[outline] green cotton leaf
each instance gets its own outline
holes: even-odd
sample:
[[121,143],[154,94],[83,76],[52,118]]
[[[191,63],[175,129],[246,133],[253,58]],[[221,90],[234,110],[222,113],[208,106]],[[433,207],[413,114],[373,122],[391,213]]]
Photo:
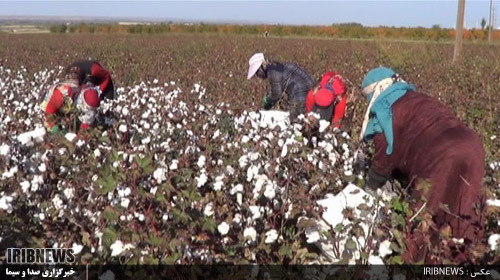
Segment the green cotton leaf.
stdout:
[[202,225],[202,230],[210,232],[213,234],[215,232],[216,226],[214,219],[210,217],[204,217]]
[[103,218],[108,221],[117,221],[119,217],[119,213],[111,207],[109,206],[107,206],[103,212]]
[[185,224],[191,221],[191,217],[189,215],[182,211],[177,208],[174,208],[172,211],[173,216],[176,223]]
[[392,209],[400,213],[404,213],[404,207],[402,203],[398,200],[396,200],[392,205]]
[[108,227],[104,229],[102,239],[103,237],[103,243],[108,247],[116,241],[118,236],[117,235],[117,234],[112,228]]
[[348,239],[346,242],[346,243],[345,247],[350,250],[356,250],[357,246],[356,242],[352,239]]
[[343,232],[341,231],[345,228],[344,227],[343,223],[339,223],[335,226],[334,231],[339,232]]
[[97,182],[100,187],[101,188],[98,187],[96,191],[101,194],[106,194],[112,191],[114,191],[117,186],[117,181],[111,176],[106,176],[108,177],[101,178],[97,180]]
[[293,251],[291,246],[289,245],[284,245],[280,247],[279,252],[282,256],[286,256],[291,258],[293,254]]
[[90,239],[90,234],[87,232],[84,231],[81,233],[82,237],[82,242],[83,244],[89,246],[90,248],[91,244]]
[[160,247],[163,246],[164,242],[164,239],[160,237],[156,236],[152,236],[146,241],[151,245],[156,247]]
[[406,245],[404,241],[403,235],[402,235],[401,231],[394,229],[392,232],[401,249],[401,252],[405,252],[404,248],[406,248]]
[[389,263],[392,264],[402,265],[403,264],[403,260],[402,260],[401,256],[394,256],[390,259]]

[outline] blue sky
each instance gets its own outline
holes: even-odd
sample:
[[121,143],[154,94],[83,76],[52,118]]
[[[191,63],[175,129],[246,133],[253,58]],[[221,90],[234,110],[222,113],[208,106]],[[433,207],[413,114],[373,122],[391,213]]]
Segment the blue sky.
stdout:
[[[368,26],[386,25],[391,26],[420,26],[429,27],[435,24],[445,27],[455,27],[458,0],[425,1],[421,0],[401,1],[271,1],[132,1],[6,1],[0,0],[0,15],[47,16],[83,16],[98,17],[155,18],[194,21],[252,22],[256,23],[310,25],[329,25],[333,23],[352,22],[358,22]],[[489,0],[467,0],[465,21],[467,28],[479,27],[483,16],[488,21],[489,5]],[[495,0],[496,14],[500,19],[500,0]],[[496,26],[500,24],[499,19]]]

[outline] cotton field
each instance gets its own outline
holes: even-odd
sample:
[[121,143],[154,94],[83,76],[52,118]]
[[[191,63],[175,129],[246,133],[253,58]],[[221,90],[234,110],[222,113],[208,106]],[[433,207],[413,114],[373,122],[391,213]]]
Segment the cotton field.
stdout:
[[[182,88],[174,81],[162,83],[157,79],[117,88],[117,99],[100,105],[99,126],[85,135],[73,131],[54,135],[45,130],[38,104],[39,94],[59,77],[62,67],[29,74],[24,68],[14,71],[0,66],[0,218],[3,222],[0,242],[10,242],[7,246],[58,247],[73,248],[80,263],[240,263],[291,263],[312,264],[335,263],[396,263],[405,246],[400,239],[401,230],[387,230],[397,217],[393,207],[398,195],[387,188],[377,198],[363,190],[366,164],[359,165],[360,151],[354,144],[348,132],[333,134],[324,121],[314,123],[302,116],[297,124],[289,124],[287,112],[273,111],[246,111],[236,114],[228,103],[221,102],[214,104],[207,101],[206,97],[212,94],[200,81],[189,88]],[[485,241],[491,255],[498,248],[498,234],[488,234]],[[498,199],[492,198],[487,203],[493,208],[499,206]],[[498,172],[498,162],[491,162],[488,167]]]

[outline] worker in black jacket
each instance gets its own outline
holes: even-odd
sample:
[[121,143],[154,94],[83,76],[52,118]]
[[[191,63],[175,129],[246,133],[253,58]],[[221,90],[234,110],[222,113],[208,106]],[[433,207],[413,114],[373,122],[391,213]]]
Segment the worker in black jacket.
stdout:
[[264,98],[264,109],[269,110],[280,100],[285,92],[287,92],[291,101],[290,120],[294,121],[298,115],[305,113],[306,104],[306,100],[309,90],[313,88],[317,83],[316,79],[297,65],[293,63],[283,63],[272,61],[267,61],[262,53],[256,53],[249,59],[249,69],[247,79],[249,79],[255,75],[260,78],[269,80],[271,87],[271,93]]

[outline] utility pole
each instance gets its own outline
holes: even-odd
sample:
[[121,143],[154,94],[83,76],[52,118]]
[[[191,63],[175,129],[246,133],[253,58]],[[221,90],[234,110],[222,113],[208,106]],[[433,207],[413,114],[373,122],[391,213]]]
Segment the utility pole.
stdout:
[[489,16],[488,35],[488,39],[489,43],[491,41],[491,37],[493,21],[493,4],[492,6],[493,1],[491,0],[490,1],[490,11]]
[[454,52],[453,59],[453,64],[458,63],[460,59],[460,55],[462,47],[463,35],[464,16],[465,10],[465,0],[459,0],[458,7],[457,17],[456,34],[456,39]]

